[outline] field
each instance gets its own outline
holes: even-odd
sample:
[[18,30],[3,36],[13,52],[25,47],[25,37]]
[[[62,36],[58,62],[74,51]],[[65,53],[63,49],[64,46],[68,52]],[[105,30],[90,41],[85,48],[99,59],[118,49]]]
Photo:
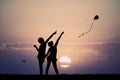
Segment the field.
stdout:
[[14,75],[10,74],[12,75],[8,74],[3,74],[5,75],[0,75],[0,80],[99,80],[97,79],[102,80],[112,80],[110,79],[115,80],[120,80],[120,75],[118,74],[70,74],[72,75],[68,74],[70,75],[65,74],[57,75],[59,76],[54,75],[50,75],[46,76],[46,75],[41,76],[37,75],[18,75],[12,74]]

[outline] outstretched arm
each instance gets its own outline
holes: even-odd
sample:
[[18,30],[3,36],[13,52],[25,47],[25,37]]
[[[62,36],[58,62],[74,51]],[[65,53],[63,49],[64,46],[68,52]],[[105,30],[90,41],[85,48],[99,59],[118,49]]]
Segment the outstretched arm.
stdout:
[[54,34],[56,34],[57,31],[56,31],[44,42],[46,43],[52,38]]
[[39,53],[39,50],[35,44],[34,46]]
[[55,46],[57,46],[59,41],[61,37],[64,33],[63,31],[60,36],[58,38],[55,44]]

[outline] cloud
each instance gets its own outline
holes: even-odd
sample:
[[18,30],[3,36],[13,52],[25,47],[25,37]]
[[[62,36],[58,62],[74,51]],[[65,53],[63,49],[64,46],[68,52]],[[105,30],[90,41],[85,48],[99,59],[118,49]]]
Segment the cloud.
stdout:
[[[28,50],[27,51],[25,50],[1,50],[0,53],[0,74],[35,74],[39,73],[39,68],[37,59],[36,55],[37,57],[37,54],[34,54],[37,52]],[[24,63],[21,61],[26,60],[26,62]]]
[[[58,55],[65,56],[67,56],[71,58],[72,62],[69,68],[65,70],[61,68],[59,62],[58,63],[58,68],[61,74],[62,73],[68,73],[73,74],[71,73],[78,74],[83,74],[94,73],[92,74],[99,73],[114,73],[119,74],[120,72],[119,68],[120,66],[119,57],[120,59],[120,44],[119,42],[115,42],[113,43],[103,43],[95,44],[79,45],[70,46],[72,45],[66,46],[60,46],[58,50]],[[31,43],[23,42],[25,43],[20,42],[18,43],[0,43],[0,53],[4,53],[2,54],[0,54],[0,61],[1,71],[0,73],[20,73],[27,73],[31,74],[34,73],[30,70],[34,70],[35,75],[37,72],[39,73],[38,63],[36,58],[37,54],[34,49],[33,51],[27,50],[27,48],[32,48],[33,44]],[[21,61],[23,60],[24,58],[26,61],[27,62],[23,65]],[[51,73],[54,73],[53,69],[50,69]],[[16,67],[20,69],[15,69]],[[44,62],[46,63],[46,61]],[[44,65],[46,66],[46,64]],[[29,66],[29,70],[28,68]]]
[[0,50],[3,50],[8,48],[5,43],[0,43]]
[[119,67],[120,65],[119,59],[120,57],[120,43],[118,42],[114,42],[110,43],[104,43],[96,44],[98,43],[94,44],[88,44],[83,46],[79,45],[80,46],[78,50],[78,52],[82,52],[79,54],[81,54],[81,58],[80,55],[77,55],[79,61],[75,62],[78,64],[79,62],[79,65],[78,65],[73,68],[76,73],[94,73],[92,74],[98,73],[103,74],[105,73],[114,74],[112,73],[116,74],[120,73]]
[[[64,54],[61,55],[67,55],[71,58],[72,62],[69,68],[71,70],[65,71],[67,72],[66,73],[81,74],[107,74],[105,73],[110,74],[119,74],[120,72],[119,68],[120,64],[119,60],[120,56],[120,42],[101,42],[97,43],[93,43],[79,44],[69,44],[69,47],[64,48],[62,49]],[[66,70],[61,71],[64,73],[65,73],[64,71]]]
[[[36,55],[37,57],[37,52],[34,51],[36,50],[32,50],[33,48],[32,44],[33,45],[34,44],[27,42],[19,42],[15,43],[0,43],[0,68],[1,66],[0,70],[0,74],[35,74],[39,73],[38,62],[37,63],[37,59]],[[26,62],[24,63],[21,61],[26,60]]]
[[24,42],[20,42],[16,43],[0,43],[0,50],[29,50],[33,49],[33,44],[32,43]]

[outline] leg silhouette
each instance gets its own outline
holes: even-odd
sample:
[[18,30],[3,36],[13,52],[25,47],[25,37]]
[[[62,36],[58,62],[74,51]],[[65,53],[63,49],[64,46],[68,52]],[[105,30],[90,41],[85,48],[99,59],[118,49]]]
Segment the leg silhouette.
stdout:
[[43,73],[43,62],[39,61],[39,67],[40,75],[44,74]]
[[41,63],[40,65],[39,63],[40,69],[40,75],[42,75],[43,71],[43,66],[42,68],[43,63]]
[[60,74],[58,72],[56,60],[54,60],[53,62],[52,60],[53,67],[56,73],[56,75]]
[[46,71],[46,75],[48,75],[49,67],[50,69],[51,60],[47,60],[47,64]]

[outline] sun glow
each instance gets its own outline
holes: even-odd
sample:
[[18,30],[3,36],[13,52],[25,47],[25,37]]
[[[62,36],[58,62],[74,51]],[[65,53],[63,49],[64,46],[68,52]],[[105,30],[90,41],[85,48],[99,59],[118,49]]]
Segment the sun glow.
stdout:
[[70,66],[71,60],[69,57],[65,56],[64,56],[60,58],[59,61],[61,64],[59,65],[63,68],[68,68]]

